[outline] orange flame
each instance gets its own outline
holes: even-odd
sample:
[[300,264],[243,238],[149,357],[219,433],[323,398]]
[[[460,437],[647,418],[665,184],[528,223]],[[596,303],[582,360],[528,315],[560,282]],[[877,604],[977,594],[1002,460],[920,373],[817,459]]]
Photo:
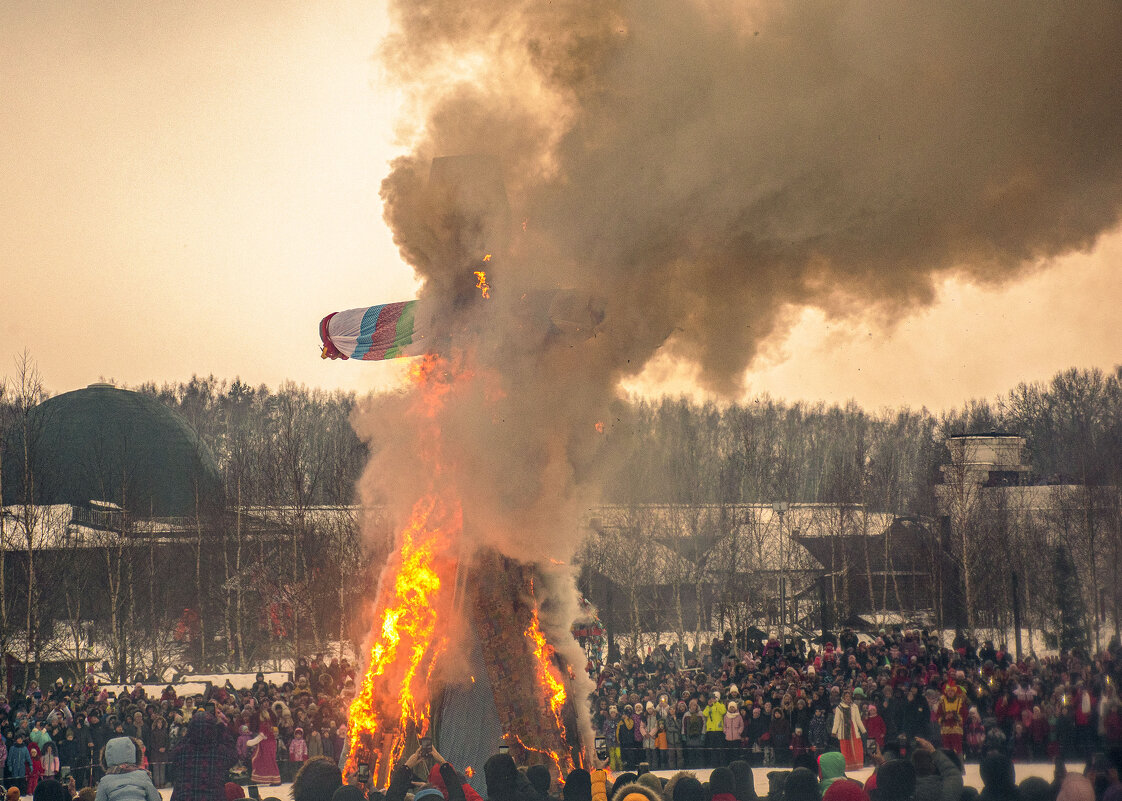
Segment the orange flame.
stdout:
[[[345,767],[348,773],[356,769],[360,761],[370,762],[374,775],[401,756],[405,735],[412,725],[420,733],[428,727],[429,682],[433,669],[447,642],[446,623],[440,613],[447,610],[446,596],[452,591],[455,562],[449,555],[462,530],[462,509],[458,501],[445,501],[431,487],[412,507],[410,518],[398,535],[397,550],[383,574],[379,587],[369,660],[361,687],[349,709],[350,746]],[[434,421],[422,429],[422,450],[433,464],[433,475],[439,474],[439,432],[434,420],[451,389],[449,366],[439,357],[427,356],[411,366],[411,377],[421,388],[412,414],[422,421]]]
[[562,766],[562,760],[556,751],[535,748],[526,744],[516,735],[511,735],[517,744],[526,751],[539,754],[549,759],[552,763],[557,771],[558,778],[561,780],[574,768],[570,760],[566,760],[568,767],[568,771],[564,770]]
[[604,433],[605,429],[605,425],[603,421],[599,421],[594,424],[595,430],[599,433]]
[[[416,502],[411,520],[401,534],[399,552],[383,582],[384,589],[378,605],[380,610],[369,662],[361,689],[349,709],[351,748],[347,762],[347,771],[356,769],[361,749],[377,752],[379,735],[396,732],[404,733],[412,723],[423,729],[427,724],[428,683],[436,660],[446,645],[446,638],[438,629],[439,595],[444,583],[440,574],[450,566],[439,564],[438,556],[458,533],[462,523],[459,505],[449,507],[431,494]],[[391,763],[399,756],[403,743],[399,737],[388,756]]]
[[490,288],[487,280],[486,271],[478,270],[473,272],[477,280],[476,286],[481,292],[481,296],[485,299],[490,299]]
[[[538,683],[544,692],[562,740],[566,742],[566,732],[562,717],[567,694],[554,658],[555,651],[547,642],[541,629],[537,608],[532,610],[531,620],[525,634],[534,647],[535,664]],[[541,751],[529,747],[519,741],[520,745],[529,750],[548,755],[558,769],[558,775],[562,777],[574,768],[571,758],[566,754],[563,758],[554,751]],[[562,771],[562,761],[567,769]]]

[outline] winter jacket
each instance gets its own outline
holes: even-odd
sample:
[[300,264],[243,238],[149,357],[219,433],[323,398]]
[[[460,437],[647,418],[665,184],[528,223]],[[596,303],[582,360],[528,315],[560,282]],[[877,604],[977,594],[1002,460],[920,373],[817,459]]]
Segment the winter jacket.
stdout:
[[706,718],[706,732],[722,732],[724,718],[727,712],[726,706],[717,699],[705,707],[703,714]]
[[192,717],[185,736],[176,746],[172,754],[172,761],[175,779],[172,801],[223,801],[225,784],[228,770],[238,760],[233,736],[211,715],[207,713]]
[[839,704],[835,711],[831,730],[831,734],[839,740],[860,738],[866,731],[856,704],[849,705]]
[[693,744],[700,743],[705,731],[706,725],[706,718],[701,712],[693,713],[687,711],[682,719],[682,734],[687,740]]
[[840,752],[832,751],[820,755],[818,760],[820,777],[819,786],[820,795],[824,795],[830,784],[839,779],[845,778],[845,758]]
[[32,766],[32,762],[29,749],[25,744],[13,744],[9,746],[6,762],[9,778],[24,778],[28,773]]
[[607,795],[608,789],[608,771],[604,769],[598,769],[590,772],[592,801],[608,801]]
[[657,733],[658,723],[658,716],[654,711],[642,717],[640,725],[641,729],[641,735],[643,743],[643,747],[648,750],[656,748],[655,738]]
[[161,797],[147,771],[137,768],[135,770],[119,773],[109,773],[102,778],[97,786],[95,801],[161,801]]
[[962,775],[952,760],[940,751],[935,751],[932,755],[937,772],[932,775],[917,777],[914,801],[958,801],[962,793],[963,787],[963,779]]
[[744,726],[744,721],[739,712],[730,712],[725,715],[724,724],[723,723],[725,740],[729,742],[737,741],[742,737]]
[[139,758],[138,749],[128,737],[119,737],[108,741],[105,750],[105,762],[108,767],[108,773],[98,782],[95,801],[161,801],[161,797],[155,787],[149,774],[136,764]]
[[146,748],[146,755],[150,763],[166,763],[170,757],[169,733],[166,726],[153,726],[150,730]]
[[77,739],[67,739],[65,738],[60,740],[58,747],[58,753],[60,766],[74,767],[78,763],[79,747]]
[[305,762],[308,758],[307,741],[302,737],[298,738],[294,738],[290,741],[288,749],[289,755],[289,760],[295,762]]

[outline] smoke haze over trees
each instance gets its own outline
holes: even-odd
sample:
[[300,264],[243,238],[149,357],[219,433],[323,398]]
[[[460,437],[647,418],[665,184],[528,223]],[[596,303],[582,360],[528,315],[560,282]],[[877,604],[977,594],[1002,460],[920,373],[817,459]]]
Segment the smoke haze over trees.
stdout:
[[[697,404],[683,399],[639,399],[620,407],[620,416],[607,433],[627,466],[606,476],[600,500],[617,505],[727,505],[776,502],[863,505],[868,511],[933,518],[937,514],[934,487],[949,456],[943,441],[948,435],[1002,431],[1026,437],[1031,482],[1065,484],[1046,522],[1014,507],[974,509],[970,532],[976,551],[963,557],[978,586],[979,625],[1009,624],[1012,605],[1007,572],[1019,571],[1028,625],[1060,632],[1072,642],[1090,643],[1096,631],[1090,621],[1119,613],[1117,570],[1122,552],[1118,491],[1122,481],[1122,371],[1068,370],[1043,383],[1019,385],[997,399],[973,401],[945,414],[903,409],[869,412],[856,406],[792,403],[764,396],[736,405]],[[333,517],[317,516],[316,507],[347,507],[355,503],[355,486],[369,455],[349,422],[359,400],[351,394],[287,385],[275,390],[198,376],[180,384],[137,388],[185,416],[218,460],[227,512],[217,520],[199,519],[208,532],[190,536],[171,561],[140,534],[140,547],[123,550],[107,532],[97,574],[41,559],[26,560],[28,520],[7,519],[5,529],[4,637],[40,627],[40,616],[73,621],[99,604],[116,612],[103,634],[114,643],[120,664],[136,666],[141,651],[166,654],[177,647],[168,631],[200,625],[216,653],[194,653],[197,661],[235,665],[259,663],[285,639],[298,634],[305,644],[360,638],[365,626],[357,602],[389,550],[392,533],[388,519],[378,518],[384,538],[361,542],[358,534],[360,510],[344,509]],[[28,404],[46,398],[29,362],[23,374],[9,377],[4,398],[4,447],[16,443]],[[154,579],[170,570],[183,578],[178,608],[166,583]],[[64,586],[57,608],[44,604],[35,586]],[[1085,589],[1080,597],[1037,591],[1060,582]],[[1043,539],[1042,524],[1066,532],[1064,550]],[[261,519],[284,534],[266,544],[260,537]],[[200,621],[182,620],[183,605],[205,610]],[[1000,564],[987,557],[997,546],[1008,558]],[[684,584],[698,581],[701,570],[677,578]],[[1024,547],[1009,548],[1012,536]]]

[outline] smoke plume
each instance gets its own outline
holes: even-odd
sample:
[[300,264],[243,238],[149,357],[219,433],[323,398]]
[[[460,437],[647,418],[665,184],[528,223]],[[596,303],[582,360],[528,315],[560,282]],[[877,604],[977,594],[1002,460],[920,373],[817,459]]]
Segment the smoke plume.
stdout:
[[[473,545],[490,545],[513,557],[541,563],[568,562],[579,544],[578,524],[611,434],[615,386],[660,351],[694,362],[711,390],[734,393],[760,344],[779,329],[786,309],[812,304],[836,315],[860,310],[891,319],[932,300],[934,282],[952,271],[982,282],[1009,281],[1062,253],[1087,247],[1118,222],[1122,201],[1122,3],[1033,3],[713,2],[709,0],[455,2],[451,0],[399,0],[391,6],[393,33],[382,49],[388,74],[411,98],[414,145],[382,184],[387,217],[402,253],[425,283],[420,300],[436,331],[432,340],[474,375],[441,419],[447,469],[441,477],[463,497],[465,529]],[[376,400],[358,422],[379,450],[363,486],[382,498],[407,498],[424,469],[411,455],[409,430],[397,426],[393,397]],[[493,153],[501,164],[510,207],[466,199],[475,211],[454,216],[429,170],[434,156]],[[568,337],[529,326],[519,304],[535,293],[561,287],[602,303],[603,321]],[[477,303],[470,269],[483,252],[494,253],[494,298]]]

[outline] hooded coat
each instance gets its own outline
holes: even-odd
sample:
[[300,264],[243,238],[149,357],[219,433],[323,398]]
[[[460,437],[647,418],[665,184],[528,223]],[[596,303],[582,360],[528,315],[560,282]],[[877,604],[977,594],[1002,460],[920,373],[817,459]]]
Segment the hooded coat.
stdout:
[[224,789],[227,773],[237,760],[236,744],[231,733],[207,712],[191,718],[186,733],[173,750],[171,760],[174,767],[174,786],[171,801],[225,801]]
[[637,782],[622,785],[613,796],[612,801],[663,801],[661,794],[655,792],[650,788]]
[[96,793],[96,801],[161,801],[161,797],[154,785],[148,772],[139,767],[137,749],[132,740],[127,737],[118,737],[110,740],[106,745],[104,755],[107,771],[106,775],[98,782]]
[[484,765],[488,801],[538,801],[538,796],[523,773],[519,771],[509,754],[498,754],[490,756]]
[[823,753],[819,758],[819,789],[820,795],[824,795],[830,784],[839,779],[845,777],[845,757],[839,752],[834,751]]

